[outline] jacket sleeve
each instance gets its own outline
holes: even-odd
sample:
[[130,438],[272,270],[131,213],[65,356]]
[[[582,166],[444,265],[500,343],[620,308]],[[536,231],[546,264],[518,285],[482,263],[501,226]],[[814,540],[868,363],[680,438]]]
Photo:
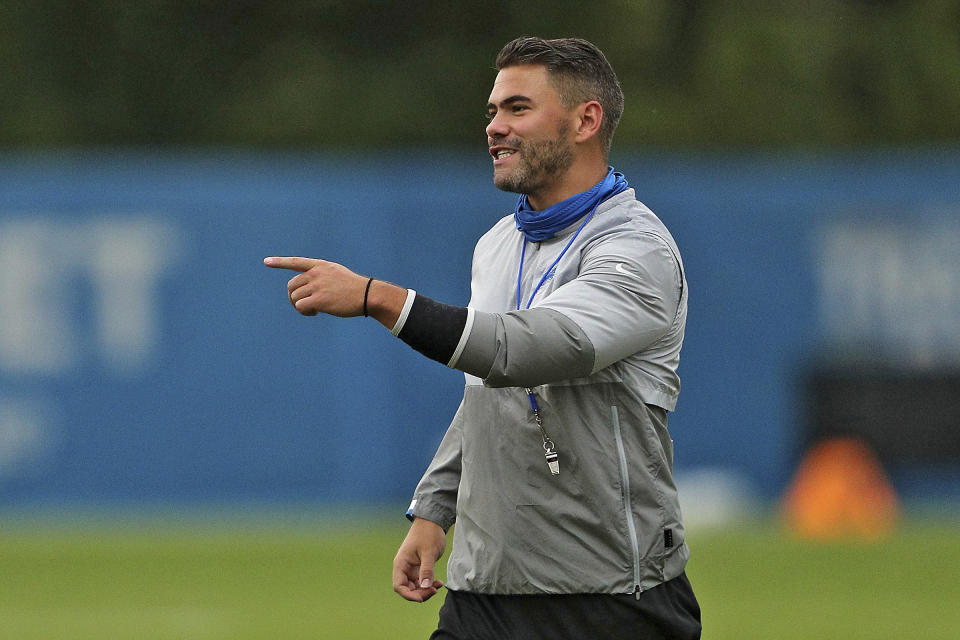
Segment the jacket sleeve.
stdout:
[[483,379],[488,386],[534,386],[571,378],[587,376],[652,345],[669,331],[676,319],[681,298],[682,278],[679,261],[665,240],[652,233],[631,233],[600,238],[583,251],[579,275],[553,291],[528,310],[494,313],[475,312],[462,353],[452,366]]
[[456,508],[461,469],[461,444],[462,402],[432,460],[417,486],[409,509],[406,515],[410,519],[417,517],[429,520],[441,526],[446,533],[456,520]]

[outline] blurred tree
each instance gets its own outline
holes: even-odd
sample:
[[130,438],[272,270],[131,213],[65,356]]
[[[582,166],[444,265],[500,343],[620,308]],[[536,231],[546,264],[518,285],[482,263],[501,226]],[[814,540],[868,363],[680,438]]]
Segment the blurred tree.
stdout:
[[296,148],[472,145],[483,139],[483,114],[498,49],[515,35],[580,36],[594,41],[608,54],[624,85],[628,106],[617,138],[620,146],[780,146],[960,142],[960,0],[812,0],[808,2],[705,0],[598,0],[589,4],[549,1],[461,3],[436,0],[289,0],[279,3],[256,0],[99,0],[0,2],[0,146],[33,148],[102,145],[225,145]]

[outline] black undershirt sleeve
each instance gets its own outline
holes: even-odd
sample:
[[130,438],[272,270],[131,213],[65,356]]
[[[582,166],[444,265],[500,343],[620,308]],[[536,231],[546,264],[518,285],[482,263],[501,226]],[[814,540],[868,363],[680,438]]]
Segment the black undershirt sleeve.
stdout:
[[466,307],[458,307],[438,302],[420,294],[416,294],[407,318],[398,336],[404,342],[425,356],[447,366],[455,351],[467,322],[468,311]]

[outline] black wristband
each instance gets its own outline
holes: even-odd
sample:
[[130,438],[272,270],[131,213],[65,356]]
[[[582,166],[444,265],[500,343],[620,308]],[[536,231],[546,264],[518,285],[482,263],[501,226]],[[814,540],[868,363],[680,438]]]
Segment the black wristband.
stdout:
[[427,357],[447,366],[461,338],[467,320],[468,312],[466,307],[458,307],[438,302],[417,293],[398,337],[410,346]]
[[362,313],[364,317],[368,317],[367,307],[368,301],[369,290],[374,278],[370,277],[367,282],[364,294],[363,305]]

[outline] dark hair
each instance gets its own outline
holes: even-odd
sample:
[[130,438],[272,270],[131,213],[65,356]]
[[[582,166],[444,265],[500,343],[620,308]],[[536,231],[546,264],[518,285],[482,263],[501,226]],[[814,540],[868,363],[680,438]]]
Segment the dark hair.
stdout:
[[598,136],[607,153],[610,149],[614,133],[623,111],[624,97],[618,78],[603,53],[592,43],[579,38],[545,39],[534,37],[520,37],[506,44],[496,58],[496,69],[501,70],[507,67],[528,64],[544,65],[548,72],[551,84],[557,92],[564,107],[568,109],[587,101],[596,100],[603,108],[603,118]]

